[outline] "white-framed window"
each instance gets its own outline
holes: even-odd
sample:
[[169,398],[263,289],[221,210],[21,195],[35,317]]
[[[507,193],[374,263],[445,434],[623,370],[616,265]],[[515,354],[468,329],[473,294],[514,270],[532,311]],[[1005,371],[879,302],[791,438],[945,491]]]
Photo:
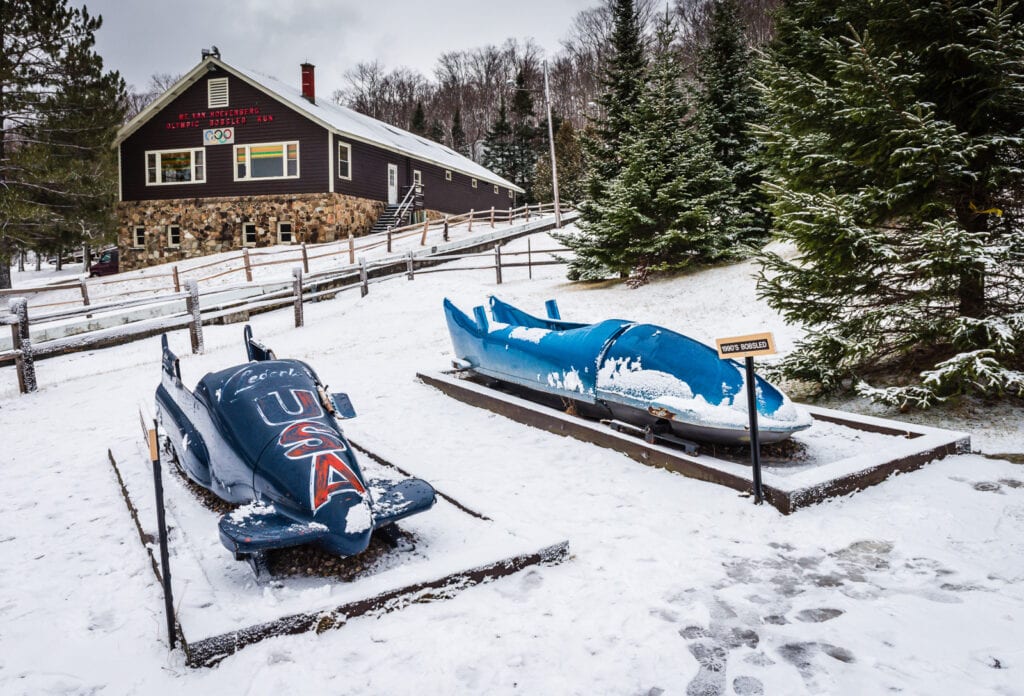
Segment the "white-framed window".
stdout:
[[133,248],[145,248],[145,227],[140,225],[132,227],[132,244]]
[[472,178],[471,181],[471,187],[475,189],[478,188],[478,181],[476,178]]
[[146,151],[146,184],[150,186],[198,183],[205,183],[205,148],[195,148],[193,149]]
[[288,142],[235,145],[235,181],[294,178],[299,178],[299,145],[297,141]]
[[509,199],[513,199],[513,193],[512,189],[509,189],[508,192],[508,197]]
[[445,177],[446,181],[452,181],[452,170],[445,170]]
[[413,184],[416,186],[422,186],[422,174],[421,170],[413,170]]
[[493,187],[493,191],[495,195],[498,195],[500,191],[499,192],[499,187],[498,185],[494,185]]
[[277,224],[278,230],[278,240],[280,244],[294,244],[294,239],[292,223],[289,221],[282,221]]
[[181,241],[181,229],[179,225],[168,225],[166,228],[166,232],[167,246],[171,248],[176,248],[180,247]]
[[338,143],[338,164],[337,175],[339,179],[351,180],[352,176],[351,163],[351,145],[346,143]]
[[229,104],[229,95],[228,78],[210,78],[207,83],[208,91],[208,108],[226,108]]
[[244,222],[242,225],[242,240],[243,246],[255,246],[257,241],[257,231],[256,224],[252,222]]

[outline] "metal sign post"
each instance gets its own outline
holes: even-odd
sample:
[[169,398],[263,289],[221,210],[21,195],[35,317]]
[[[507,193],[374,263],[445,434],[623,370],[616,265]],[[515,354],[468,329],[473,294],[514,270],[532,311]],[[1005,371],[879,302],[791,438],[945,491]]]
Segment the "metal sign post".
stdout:
[[140,418],[142,426],[149,448],[153,471],[160,552],[161,563],[160,574],[163,586],[169,646],[173,650],[176,644],[176,624],[174,614],[166,521],[160,459],[159,452],[156,420],[152,420],[152,428],[148,427],[147,419],[140,410]]
[[755,378],[753,363],[753,357],[747,356],[745,360],[746,374],[746,388],[748,405],[752,467],[753,471],[753,485],[755,504],[762,504],[763,498],[759,449],[758,417]]
[[753,491],[756,505],[764,501],[761,472],[756,384],[753,362],[753,357],[757,355],[767,355],[776,353],[772,333],[758,334],[726,338],[716,340],[719,357],[725,359],[745,358],[745,378],[748,409],[753,479]]

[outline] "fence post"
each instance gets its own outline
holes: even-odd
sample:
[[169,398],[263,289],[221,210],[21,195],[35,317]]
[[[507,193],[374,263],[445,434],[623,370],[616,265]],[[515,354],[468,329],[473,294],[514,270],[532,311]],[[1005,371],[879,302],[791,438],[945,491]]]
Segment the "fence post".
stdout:
[[491,207],[490,216],[490,227],[493,229],[495,225],[494,216],[495,218],[495,207],[493,206]]
[[528,203],[525,207],[525,221],[529,223],[530,217],[530,207]]
[[429,228],[429,218],[425,218],[423,232],[422,232],[420,245],[425,246],[427,236]]
[[29,331],[29,322],[27,302],[26,298],[16,297],[9,300],[9,311],[17,317],[17,324],[12,325],[12,347],[17,351],[15,359],[20,393],[28,393],[37,391],[37,386],[31,342]]
[[386,237],[386,249],[387,253],[392,253],[392,228],[389,226],[387,230]]
[[474,214],[474,209],[471,209],[470,212],[469,217],[468,228],[468,232],[472,232],[472,226]]
[[186,311],[191,317],[191,321],[189,325],[189,330],[192,354],[204,353],[201,312],[200,308],[199,297],[198,284],[196,280],[187,280],[185,284],[187,293],[186,302]]
[[360,269],[359,273],[361,288],[361,296],[364,297],[368,294],[368,275],[365,257],[360,257],[359,261]]
[[307,250],[306,245],[303,241],[301,247],[303,266],[304,272],[308,274],[309,272],[309,263]]
[[502,284],[502,270],[501,255],[500,246],[496,245],[494,248],[495,252],[496,284]]
[[242,251],[246,277],[246,282],[252,282],[252,277],[250,260],[249,253],[247,248],[243,248]]
[[449,223],[448,216],[445,216],[444,220],[443,235],[443,241],[448,242],[449,240]]
[[294,267],[293,272],[294,308],[295,328],[304,326],[303,303],[303,294],[302,281],[303,273],[301,267]]
[[528,267],[528,278],[532,280],[532,255],[531,238],[527,236],[527,245]]
[[512,207],[509,207],[507,211],[507,221],[509,225],[513,225]]
[[348,232],[348,241],[349,263],[350,265],[355,263],[354,246],[354,236],[352,232]]
[[413,252],[408,252],[406,258],[406,274],[408,280],[414,280],[414,257]]
[[175,264],[172,268],[172,274],[175,294],[181,292],[179,272],[178,268]]
[[90,300],[89,298],[86,280],[83,277],[80,281],[80,289],[84,306],[90,305]]

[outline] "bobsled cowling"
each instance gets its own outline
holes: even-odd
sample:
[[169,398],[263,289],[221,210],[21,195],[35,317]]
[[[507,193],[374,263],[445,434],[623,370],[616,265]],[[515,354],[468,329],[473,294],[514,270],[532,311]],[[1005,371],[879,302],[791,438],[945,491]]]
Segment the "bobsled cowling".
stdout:
[[396,484],[367,481],[335,417],[354,415],[346,395],[329,395],[310,366],[299,360],[280,360],[251,338],[251,331],[246,327],[246,350],[254,361],[205,375],[192,393],[182,385],[177,359],[163,338],[163,375],[156,394],[158,415],[181,467],[188,477],[230,503],[249,503],[222,517],[219,524],[221,543],[240,556],[312,542],[333,553],[349,557],[366,549],[373,530],[429,508],[435,503],[434,490],[424,481],[409,478]]
[[[668,425],[678,437],[725,444],[737,444],[750,441],[743,366],[736,361],[720,359],[715,350],[691,338],[659,326],[614,318],[590,325],[560,320],[555,301],[548,301],[549,318],[536,317],[491,296],[488,310],[476,306],[473,319],[445,299],[444,309],[457,359],[477,373],[534,391],[572,399],[583,404],[590,404],[607,416],[643,427]],[[778,442],[811,425],[810,416],[790,402],[786,396],[763,378],[756,376],[759,439],[763,442]]]

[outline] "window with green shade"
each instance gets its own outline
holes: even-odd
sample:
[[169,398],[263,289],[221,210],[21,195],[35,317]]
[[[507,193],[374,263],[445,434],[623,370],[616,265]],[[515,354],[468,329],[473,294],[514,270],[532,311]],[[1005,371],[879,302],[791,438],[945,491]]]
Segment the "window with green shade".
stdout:
[[152,151],[146,152],[146,185],[155,185],[205,183],[205,151],[202,147],[195,149]]
[[278,178],[299,178],[299,149],[297,141],[284,143],[273,143],[242,145],[235,146],[235,180],[271,179]]

